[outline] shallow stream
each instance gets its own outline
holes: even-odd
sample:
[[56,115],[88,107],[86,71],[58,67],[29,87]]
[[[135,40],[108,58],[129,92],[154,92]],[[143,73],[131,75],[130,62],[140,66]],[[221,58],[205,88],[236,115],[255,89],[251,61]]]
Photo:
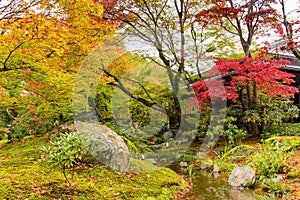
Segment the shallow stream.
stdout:
[[[211,173],[201,170],[196,170],[195,168],[193,179],[192,177],[193,186],[192,190],[181,199],[185,200],[197,200],[195,199],[204,200],[255,200],[255,194],[254,190],[250,189],[240,190],[229,188],[228,183],[220,178],[221,177],[216,177]],[[169,167],[179,174],[188,175],[188,171],[185,169],[180,169],[179,164],[174,164]]]

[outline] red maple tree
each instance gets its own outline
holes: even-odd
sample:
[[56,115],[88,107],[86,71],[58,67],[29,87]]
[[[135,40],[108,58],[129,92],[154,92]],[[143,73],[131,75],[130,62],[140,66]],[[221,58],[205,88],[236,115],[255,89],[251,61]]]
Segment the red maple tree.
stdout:
[[[197,97],[197,102],[207,104],[207,101],[216,100],[219,98],[230,100],[234,102],[239,101],[243,107],[244,110],[250,109],[254,109],[256,105],[259,91],[265,94],[270,98],[277,97],[288,99],[295,96],[294,95],[298,90],[298,88],[289,85],[294,82],[293,77],[295,75],[282,71],[282,68],[290,63],[285,60],[275,60],[262,55],[255,58],[247,58],[249,57],[229,60],[218,60],[215,67],[206,75],[211,80],[204,80],[197,82],[192,85],[193,89],[198,92]],[[223,86],[217,82],[225,83],[226,77],[232,79],[225,84],[226,94],[218,87]],[[257,84],[257,91],[254,92],[247,89],[247,86],[252,86],[250,85]],[[223,79],[218,78],[221,75]]]

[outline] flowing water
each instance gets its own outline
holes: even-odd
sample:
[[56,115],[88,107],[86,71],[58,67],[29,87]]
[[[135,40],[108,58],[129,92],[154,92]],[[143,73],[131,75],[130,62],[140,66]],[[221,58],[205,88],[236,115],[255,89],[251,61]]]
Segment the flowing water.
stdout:
[[[255,192],[251,189],[240,190],[229,188],[228,183],[220,178],[215,176],[211,173],[201,170],[194,170],[194,175],[192,179],[193,185],[192,191],[187,194],[181,199],[186,200],[197,200],[195,199],[204,200],[255,200]],[[188,175],[187,169],[180,169],[178,165],[174,164],[169,167],[178,173],[184,175]]]

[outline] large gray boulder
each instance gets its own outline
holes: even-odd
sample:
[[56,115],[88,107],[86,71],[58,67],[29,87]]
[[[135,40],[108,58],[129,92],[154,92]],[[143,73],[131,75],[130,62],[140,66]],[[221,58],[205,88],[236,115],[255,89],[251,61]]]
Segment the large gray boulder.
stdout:
[[231,174],[230,174],[228,182],[230,187],[235,188],[242,188],[253,185],[255,182],[255,171],[250,167],[244,167],[238,166],[236,167],[235,167]]
[[108,127],[104,125],[100,125],[92,123],[84,122],[76,122],[76,127],[79,131],[83,137],[89,152],[100,162],[110,167],[115,170],[121,171],[125,171],[129,169],[130,163],[130,153],[123,139],[117,134]]

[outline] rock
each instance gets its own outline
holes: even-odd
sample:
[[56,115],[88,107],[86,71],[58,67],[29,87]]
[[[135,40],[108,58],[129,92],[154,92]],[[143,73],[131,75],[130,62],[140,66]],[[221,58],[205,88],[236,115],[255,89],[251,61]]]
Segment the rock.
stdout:
[[197,158],[201,158],[205,157],[207,153],[203,152],[201,152],[201,151],[197,153],[196,156]]
[[235,188],[242,188],[253,185],[255,182],[255,171],[250,167],[242,167],[238,166],[236,167],[235,167],[231,174],[230,174],[228,182],[230,187]]
[[186,162],[180,162],[179,164],[181,168],[186,168],[188,165],[188,163]]
[[282,175],[278,175],[276,178],[272,178],[271,181],[276,182],[280,182],[284,180],[282,179],[284,179]]
[[170,131],[168,131],[163,134],[163,138],[165,141],[169,141],[170,139],[174,137],[174,134]]
[[221,175],[217,172],[213,172],[214,179],[215,178],[217,178]]
[[205,170],[211,168],[213,166],[213,162],[211,160],[207,159],[208,160],[201,160],[200,165],[199,163],[199,167],[201,170]]
[[147,159],[144,159],[155,165],[157,165],[157,161],[156,163],[155,159],[151,158]]
[[83,138],[88,138],[84,140],[89,152],[99,161],[115,170],[121,171],[125,171],[129,169],[130,163],[130,153],[123,139],[108,127],[104,125],[100,125],[96,123],[80,122],[76,122],[76,127],[83,136]]
[[220,169],[218,165],[216,164],[214,164],[213,167],[213,173],[219,173],[220,171]]
[[76,128],[73,121],[68,121],[70,122],[67,122],[59,126],[59,132],[65,133],[65,132],[69,133],[77,131],[76,130]]

